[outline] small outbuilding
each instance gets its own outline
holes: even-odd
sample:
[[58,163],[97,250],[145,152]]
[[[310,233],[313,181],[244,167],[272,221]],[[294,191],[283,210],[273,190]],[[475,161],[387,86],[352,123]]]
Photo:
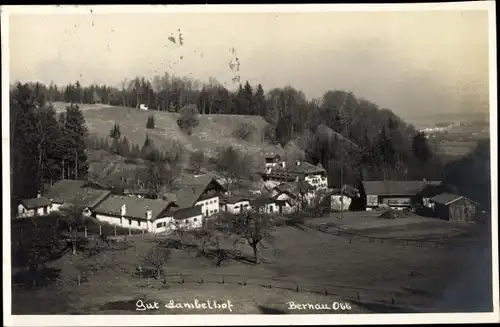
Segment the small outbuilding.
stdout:
[[476,221],[479,204],[476,202],[466,197],[450,193],[442,193],[435,196],[430,199],[430,203],[436,217],[442,219],[452,222],[465,222],[470,223]]

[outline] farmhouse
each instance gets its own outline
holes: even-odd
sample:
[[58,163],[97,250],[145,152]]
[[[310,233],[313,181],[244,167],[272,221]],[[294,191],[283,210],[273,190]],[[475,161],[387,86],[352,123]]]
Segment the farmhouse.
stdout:
[[452,222],[461,222],[459,223],[468,222],[475,222],[479,206],[479,204],[465,197],[449,193],[442,193],[435,196],[430,199],[431,206],[433,209],[436,217]]
[[219,200],[220,211],[225,212],[236,214],[240,213],[246,210],[251,210],[251,204],[252,198],[244,196],[233,196],[229,197],[225,196],[221,196]]
[[279,164],[281,157],[277,154],[269,154],[265,156],[265,165],[266,171],[268,174],[271,170],[271,168],[272,168]]
[[263,176],[264,181],[289,182],[300,181],[304,180],[316,188],[326,188],[328,185],[327,175],[325,169],[320,165],[316,166],[304,161],[297,161],[293,163],[289,163],[282,161],[281,163],[277,163],[273,166],[268,168],[266,172]]
[[171,229],[174,230],[177,228],[183,228],[192,229],[201,228],[203,223],[203,218],[202,213],[201,206],[195,206],[195,207],[180,209],[173,211],[173,221],[171,224]]
[[76,206],[82,208],[86,213],[90,211],[99,204],[111,194],[111,191],[89,187],[86,181],[76,180],[61,180],[52,185],[52,186],[44,196],[50,200],[52,204],[51,210],[57,210],[61,209],[61,206]]
[[223,195],[227,190],[214,178],[208,175],[196,176],[198,177],[188,178],[186,177],[178,182],[177,188],[170,193],[176,198],[175,202],[178,207],[182,209],[185,209],[197,206],[201,206],[202,214],[204,217],[208,217],[219,211],[219,196]]
[[262,213],[270,214],[271,213],[278,213],[279,209],[276,203],[271,199],[267,197],[259,197],[259,198],[251,200],[251,208]]
[[29,217],[46,215],[50,213],[51,209],[51,204],[50,200],[45,197],[38,196],[37,198],[26,199],[22,201],[18,206],[18,217],[22,218]]
[[142,230],[156,233],[166,231],[170,227],[174,214],[168,210],[176,205],[167,201],[116,195],[111,195],[94,208],[95,217],[101,221],[127,228]]
[[388,206],[392,208],[401,210],[406,208],[410,208],[414,205],[420,205],[422,201],[421,197],[419,195],[424,188],[431,185],[440,185],[443,183],[439,181],[363,181],[361,184],[360,193],[364,203],[366,210],[371,210],[383,206]]
[[315,188],[310,184],[303,180],[297,182],[283,183],[273,188],[271,192],[271,198],[278,200],[286,200],[297,205],[298,205],[303,201],[310,205],[315,195]]

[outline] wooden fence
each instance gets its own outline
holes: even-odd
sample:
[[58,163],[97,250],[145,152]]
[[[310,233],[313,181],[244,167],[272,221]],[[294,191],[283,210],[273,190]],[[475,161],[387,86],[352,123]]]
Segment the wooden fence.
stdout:
[[413,239],[390,237],[375,237],[331,227],[331,226],[307,224],[303,226],[325,233],[346,238],[350,243],[353,241],[363,241],[369,243],[381,243],[402,246],[407,246],[425,248],[435,248],[439,247],[446,248],[468,248],[470,244],[455,244],[448,242],[450,237],[446,236],[431,240]]
[[[326,296],[340,297],[344,299],[359,303],[376,303],[388,306],[393,306],[409,308],[409,312],[419,311],[432,312],[434,308],[418,306],[415,298],[419,296],[408,291],[381,289],[366,287],[341,284],[329,284],[319,285],[311,282],[286,279],[268,278],[229,274],[205,274],[201,275],[191,274],[162,274],[161,282],[155,280],[154,283],[160,283],[160,287],[167,287],[175,285],[182,287],[190,285],[202,285],[207,284],[247,286],[257,286],[272,290],[273,289],[316,294]],[[151,279],[139,282],[139,286],[144,286],[151,285]]]

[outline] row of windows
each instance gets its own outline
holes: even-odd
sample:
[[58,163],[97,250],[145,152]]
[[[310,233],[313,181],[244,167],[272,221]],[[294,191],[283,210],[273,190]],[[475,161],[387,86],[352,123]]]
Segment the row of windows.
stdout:
[[203,206],[211,204],[213,204],[217,203],[217,200],[209,200],[211,201],[202,202],[201,205]]
[[[165,227],[167,226],[167,222],[161,222],[156,224],[156,228],[160,228]],[[185,219],[182,221],[186,224],[188,223],[189,219]],[[197,218],[193,218],[193,222],[197,222]]]

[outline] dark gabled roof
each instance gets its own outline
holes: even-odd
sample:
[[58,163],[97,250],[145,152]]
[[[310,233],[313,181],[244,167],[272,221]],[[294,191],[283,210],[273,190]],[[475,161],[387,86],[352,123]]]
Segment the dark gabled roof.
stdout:
[[277,200],[278,198],[279,197],[284,194],[288,195],[290,198],[295,199],[297,198],[297,196],[291,192],[287,190],[279,190],[278,188],[278,193],[274,196],[272,198],[273,200]]
[[189,208],[194,206],[210,183],[215,183],[219,186],[224,190],[226,189],[212,176],[208,175],[204,175],[197,177],[185,177],[177,181],[177,188],[171,192],[175,195],[176,199],[176,204],[181,208]]
[[195,207],[185,208],[179,209],[172,212],[173,218],[176,219],[185,219],[193,217],[202,215],[202,213],[201,206],[193,206]]
[[463,196],[458,195],[450,193],[442,193],[435,196],[430,199],[433,202],[445,205],[448,205],[458,200],[462,199],[466,199],[471,202],[472,202],[476,204],[478,203],[474,201]]
[[265,205],[274,203],[274,200],[267,197],[260,197],[255,199],[254,199],[250,201],[251,204],[258,207],[260,206],[264,206]]
[[431,185],[439,185],[443,182],[437,181],[363,181],[362,184],[366,195],[415,195],[422,191],[426,186]]
[[274,203],[276,203],[276,205],[281,206],[285,206],[287,204],[291,206],[292,206],[292,203],[290,201],[286,200],[274,200]]
[[93,210],[97,213],[108,214],[120,217],[122,205],[126,205],[126,217],[146,219],[146,212],[148,209],[152,211],[152,221],[157,218],[168,208],[171,203],[160,199],[154,199],[140,198],[128,196],[111,195],[101,203]]
[[84,186],[87,185],[87,181],[73,180],[60,180],[53,185],[44,196],[53,202],[70,204],[92,208],[102,202],[105,198],[111,194],[111,192],[107,190],[100,190]]
[[295,182],[283,183],[273,188],[276,190],[282,192],[288,192],[294,194],[298,193],[301,190],[305,191],[314,189],[314,187],[309,183],[304,180],[299,180],[301,181]]
[[265,154],[265,159],[271,159],[280,158],[282,157],[278,154],[267,154],[266,156]]
[[219,203],[233,204],[244,201],[250,201],[255,198],[255,197],[239,195],[235,195],[231,196],[223,196],[219,197]]
[[22,204],[25,208],[29,210],[34,209],[50,206],[51,204],[50,200],[45,197],[39,197],[37,198],[33,198],[22,200]]
[[325,173],[325,169],[321,166],[316,166],[310,163],[301,160],[297,166],[297,162],[289,163],[285,163],[285,168],[278,165],[271,169],[271,173],[286,173],[295,175],[300,174],[306,175],[307,174],[314,174]]

